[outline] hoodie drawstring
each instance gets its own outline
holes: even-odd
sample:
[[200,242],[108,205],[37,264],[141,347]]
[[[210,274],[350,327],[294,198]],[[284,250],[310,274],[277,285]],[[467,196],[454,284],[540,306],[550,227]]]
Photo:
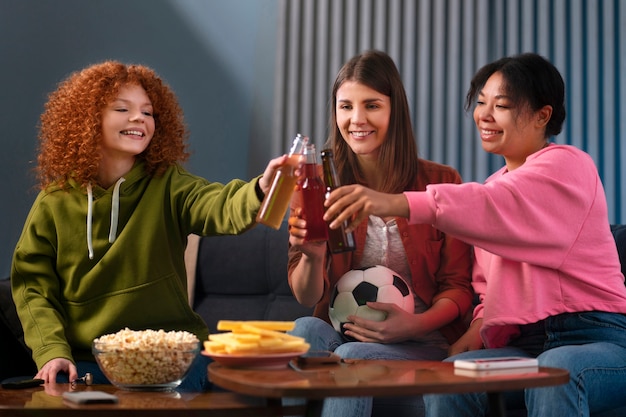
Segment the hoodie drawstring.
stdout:
[[113,243],[116,239],[117,232],[117,228],[119,217],[119,191],[121,183],[125,181],[125,178],[121,177],[116,183],[113,191],[111,213],[111,222],[109,236],[109,243]]
[[93,194],[91,184],[90,182],[87,186],[88,197],[87,220],[87,245],[88,249],[89,259],[93,259],[94,255],[93,253],[92,230],[92,214],[93,198]]
[[[126,180],[122,177],[115,184],[112,197],[111,216],[111,220],[109,236],[109,243],[115,242],[117,234],[117,229],[119,218],[119,192],[121,184]],[[87,222],[87,242],[89,259],[93,259],[94,255],[93,250],[92,223],[93,215],[93,191],[90,182],[87,186],[88,199]]]

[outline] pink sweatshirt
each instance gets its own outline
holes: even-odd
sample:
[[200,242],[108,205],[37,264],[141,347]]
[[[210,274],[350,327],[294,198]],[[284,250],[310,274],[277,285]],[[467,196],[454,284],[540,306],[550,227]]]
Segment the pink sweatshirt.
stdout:
[[560,313],[595,310],[609,312],[626,313],[626,290],[614,239],[610,231],[605,194],[595,164],[588,154],[574,147],[565,145],[551,145],[528,157],[522,166],[510,172],[504,167],[489,177],[484,183],[444,184],[430,184],[425,192],[405,192],[410,208],[410,223],[426,223],[475,246],[473,285],[482,302],[474,309],[474,319],[483,317],[481,333],[486,347],[503,347],[519,332],[518,325],[532,323]]

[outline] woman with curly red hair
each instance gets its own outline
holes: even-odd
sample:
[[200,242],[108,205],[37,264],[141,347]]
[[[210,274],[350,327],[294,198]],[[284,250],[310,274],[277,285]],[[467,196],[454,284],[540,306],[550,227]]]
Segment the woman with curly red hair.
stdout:
[[[225,185],[211,182],[188,173],[180,164],[187,159],[186,142],[188,134],[181,108],[174,93],[153,70],[144,66],[107,61],[71,74],[50,96],[41,118],[37,174],[41,190],[30,211],[13,257],[11,276],[13,294],[26,339],[38,369],[37,377],[47,382],[72,380],[87,372],[93,373],[95,383],[108,382],[95,363],[91,350],[92,339],[127,327],[135,330],[156,329],[189,331],[202,340],[208,337],[207,325],[190,307],[187,299],[184,254],[188,234],[209,235],[241,233],[255,225],[255,217],[275,170],[285,163],[286,155],[270,161],[263,175],[249,182],[234,180]],[[181,389],[204,390],[210,388],[206,376],[206,358],[200,356],[182,385]]]

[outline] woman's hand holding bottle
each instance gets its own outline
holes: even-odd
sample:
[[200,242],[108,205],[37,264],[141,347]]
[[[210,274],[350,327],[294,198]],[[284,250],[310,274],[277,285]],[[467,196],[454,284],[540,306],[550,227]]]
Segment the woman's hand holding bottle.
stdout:
[[349,232],[355,230],[358,224],[368,216],[373,215],[380,217],[387,217],[391,216],[408,218],[410,213],[407,198],[402,194],[391,194],[378,192],[361,185],[354,184],[339,187],[331,192],[324,204],[327,208],[324,219],[331,222],[330,226],[332,230],[340,227],[344,221],[348,221],[349,225],[346,231]]

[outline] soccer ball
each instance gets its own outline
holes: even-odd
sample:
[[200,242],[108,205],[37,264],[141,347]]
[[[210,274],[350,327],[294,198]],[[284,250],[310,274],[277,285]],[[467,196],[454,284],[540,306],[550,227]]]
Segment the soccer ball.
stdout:
[[366,304],[369,300],[388,303],[394,303],[406,311],[412,313],[414,312],[414,298],[410,286],[397,273],[386,267],[379,265],[374,266],[351,270],[344,274],[338,281],[331,295],[329,306],[329,317],[334,328],[339,332],[344,333],[343,325],[348,322],[347,316],[354,315],[371,320],[381,321],[386,318],[386,313],[379,310],[370,309]]

